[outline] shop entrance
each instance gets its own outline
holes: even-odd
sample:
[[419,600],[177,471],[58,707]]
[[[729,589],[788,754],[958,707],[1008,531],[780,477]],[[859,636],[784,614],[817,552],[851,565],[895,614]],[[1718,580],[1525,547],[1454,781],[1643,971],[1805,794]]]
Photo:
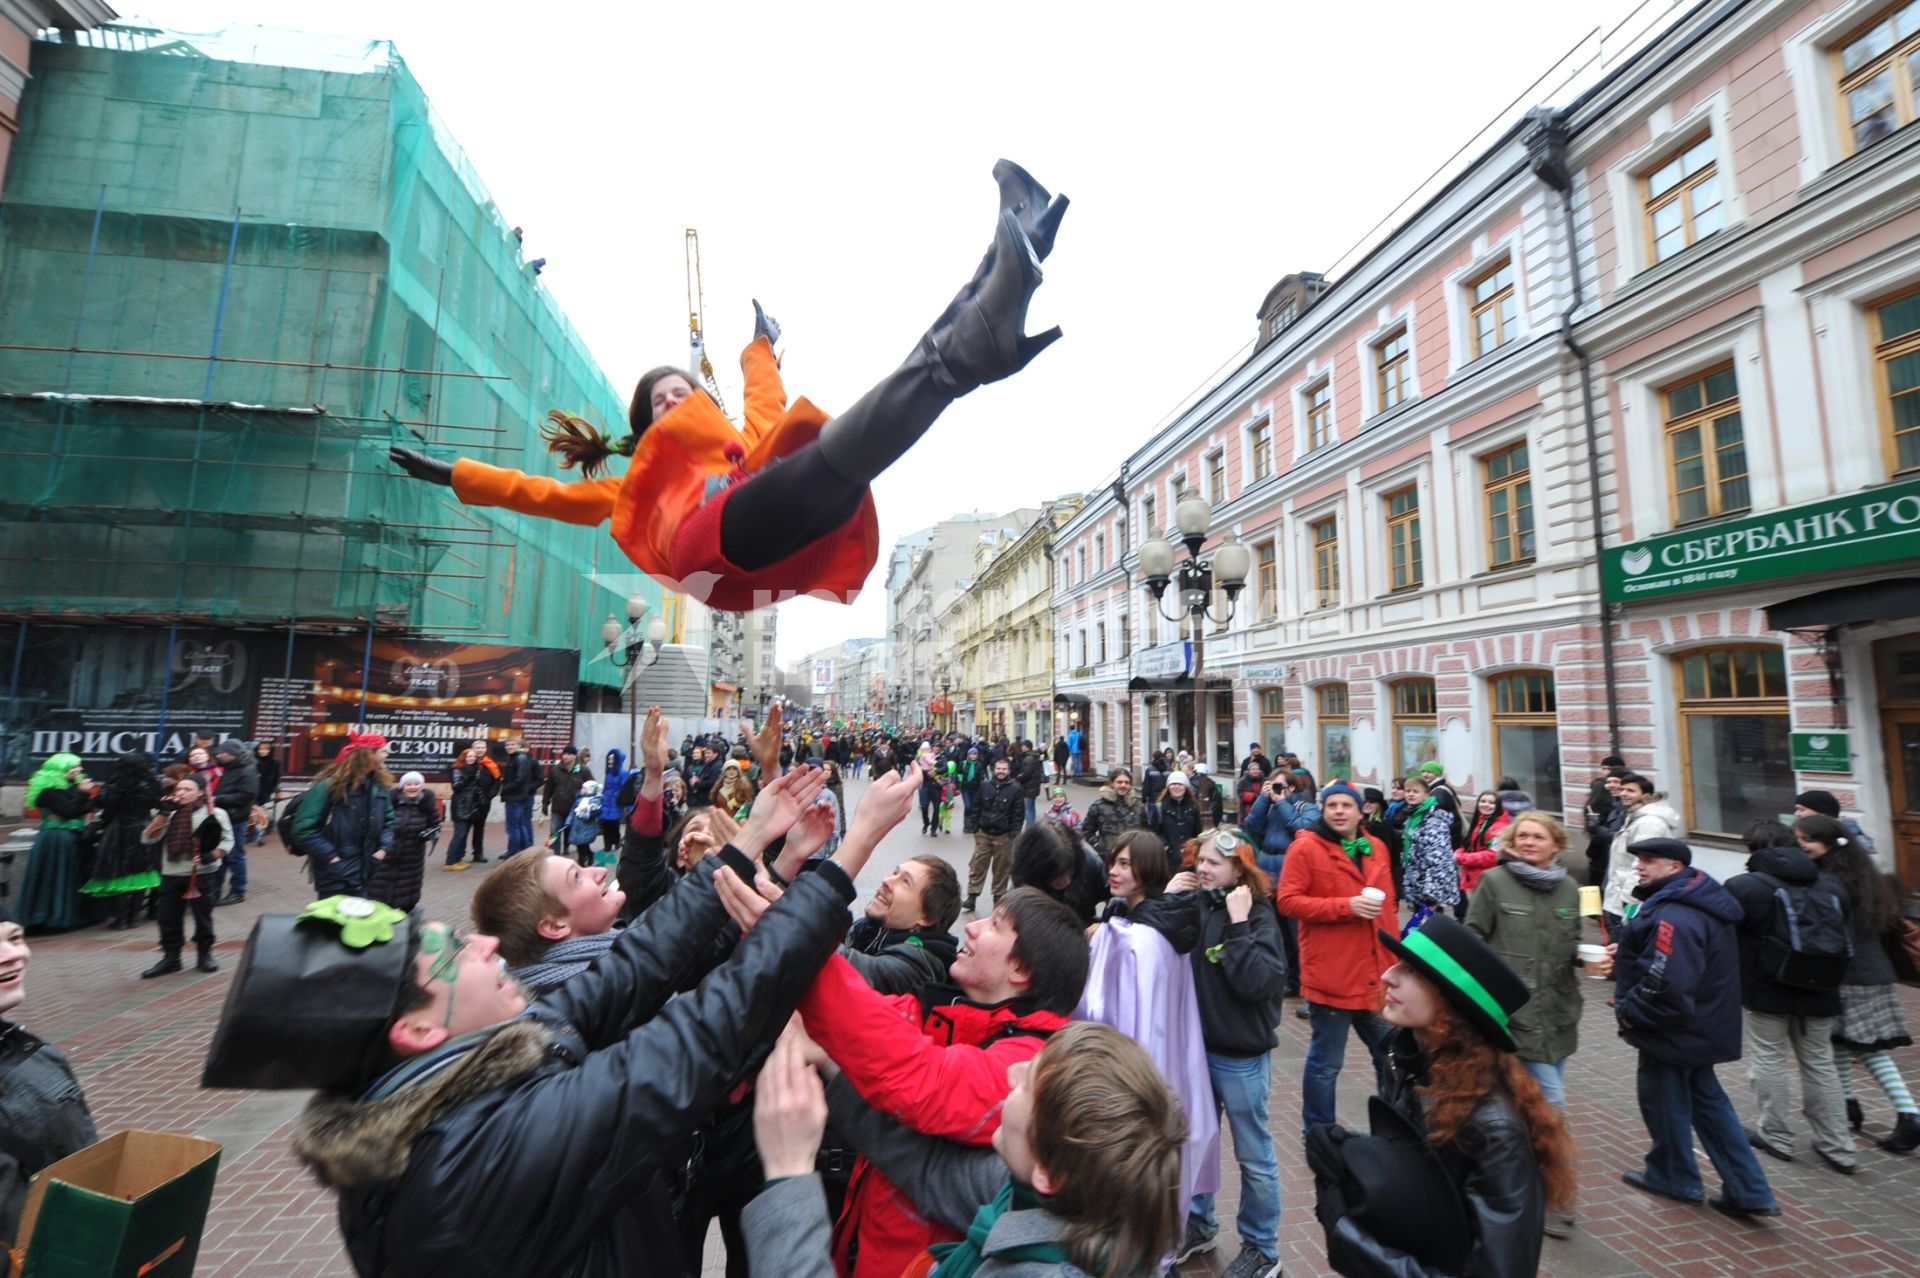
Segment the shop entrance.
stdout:
[[1903,892],[1920,891],[1920,634],[1886,639],[1874,645],[1881,695],[1881,721],[1889,774],[1888,791],[1895,839],[1894,866]]

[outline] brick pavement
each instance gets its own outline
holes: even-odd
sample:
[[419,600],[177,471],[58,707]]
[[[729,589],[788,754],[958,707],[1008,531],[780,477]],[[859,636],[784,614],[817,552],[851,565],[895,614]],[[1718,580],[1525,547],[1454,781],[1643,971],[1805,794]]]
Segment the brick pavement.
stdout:
[[[198,1273],[219,1278],[331,1278],[351,1274],[340,1249],[332,1201],[288,1155],[291,1123],[304,1094],[203,1091],[197,1085],[199,1067],[238,951],[257,912],[297,910],[309,897],[299,863],[272,845],[251,852],[253,879],[247,903],[215,912],[223,973],[137,980],[155,953],[152,927],[122,935],[97,928],[37,939],[22,1022],[69,1051],[104,1133],[132,1126],[203,1133],[226,1144]],[[1619,1172],[1637,1166],[1645,1142],[1634,1100],[1633,1055],[1614,1035],[1601,983],[1589,983],[1582,1043],[1569,1068],[1569,1117],[1580,1148],[1581,1229],[1571,1241],[1547,1241],[1541,1271],[1556,1278],[1612,1278],[1629,1275],[1704,1278],[1709,1275],[1912,1274],[1920,1270],[1920,1157],[1893,1157],[1862,1141],[1860,1175],[1847,1179],[1827,1171],[1807,1152],[1793,1165],[1762,1160],[1787,1212],[1778,1220],[1752,1225],[1638,1194],[1618,1182]],[[1283,1203],[1281,1250],[1288,1274],[1327,1274],[1297,1129],[1307,1026],[1290,1009],[1281,1026],[1271,1113],[1280,1153]],[[871,883],[904,856],[935,850],[964,870],[971,843],[962,835],[923,839],[909,823],[890,838],[862,882]],[[440,917],[460,917],[481,870],[462,874],[428,873],[425,906]],[[1356,1042],[1340,1085],[1342,1113],[1361,1115],[1371,1073]],[[1185,1275],[1215,1275],[1230,1262],[1237,1244],[1229,1224],[1218,1250],[1183,1267]],[[1856,1080],[1872,1134],[1893,1122],[1884,1098],[1863,1075]],[[1743,1067],[1723,1066],[1720,1078],[1744,1116],[1754,1112]],[[1218,1208],[1229,1223],[1237,1201],[1237,1174],[1228,1151]],[[1909,1025],[1920,1027],[1920,991],[1904,990]],[[1911,1082],[1920,1082],[1920,1051],[1899,1054]],[[709,1241],[705,1272],[725,1272],[716,1238]]]

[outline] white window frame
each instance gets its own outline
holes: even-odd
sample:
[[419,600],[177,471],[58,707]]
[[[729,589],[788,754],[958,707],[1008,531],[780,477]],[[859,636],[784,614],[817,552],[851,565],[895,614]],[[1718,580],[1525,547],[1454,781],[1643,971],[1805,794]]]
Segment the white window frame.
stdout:
[[[1409,303],[1397,310],[1382,310],[1372,331],[1356,340],[1355,355],[1360,367],[1361,421],[1364,425],[1384,412],[1402,409],[1421,398],[1418,370],[1418,335],[1415,324],[1413,303]],[[1389,410],[1382,410],[1379,400],[1377,348],[1395,336],[1404,327],[1408,349],[1406,367],[1406,393],[1401,402]]]
[[[1293,458],[1295,462],[1323,448],[1329,448],[1341,441],[1339,399],[1336,385],[1334,361],[1330,356],[1324,360],[1310,362],[1306,374],[1292,388],[1290,394],[1293,403],[1295,424]],[[1324,383],[1328,389],[1330,417],[1328,441],[1317,448],[1308,445],[1308,393]]]
[[[1455,441],[1452,450],[1466,487],[1465,495],[1471,533],[1468,575],[1533,570],[1547,561],[1550,546],[1548,508],[1544,500],[1542,438],[1534,433],[1535,420],[1528,418],[1498,426],[1470,439]],[[1531,559],[1495,566],[1491,563],[1485,495],[1487,458],[1523,442],[1529,452],[1529,481],[1532,486],[1531,506],[1534,516],[1534,553]],[[1667,492],[1663,483],[1659,494],[1663,503]],[[1628,450],[1646,453],[1646,448]],[[1636,491],[1642,491],[1636,479]]]
[[[1277,477],[1281,470],[1278,459],[1275,434],[1276,427],[1275,416],[1267,404],[1261,403],[1254,411],[1240,431],[1242,462],[1242,492],[1257,484],[1267,483]],[[1263,424],[1267,429],[1268,474],[1257,479],[1254,459],[1256,451],[1253,444],[1253,432]]]
[[[1753,312],[1694,337],[1681,340],[1620,370],[1614,377],[1625,428],[1623,436],[1642,445],[1626,447],[1627,501],[1633,541],[1674,529],[1665,413],[1661,399],[1661,390],[1720,363],[1731,361],[1739,393],[1751,506],[1748,514],[1774,507],[1781,483],[1776,425],[1762,360],[1761,313]],[[1545,556],[1541,534],[1546,525],[1539,503],[1540,487],[1535,485],[1536,562]]]
[[[1372,597],[1382,601],[1414,598],[1430,591],[1437,585],[1437,563],[1431,518],[1431,466],[1429,457],[1421,456],[1365,480],[1360,490],[1360,503],[1377,522],[1377,530],[1369,535],[1366,548],[1367,581],[1380,583],[1380,588]],[[1416,488],[1421,524],[1421,582],[1419,586],[1398,592],[1393,591],[1390,562],[1390,543],[1386,533],[1387,497],[1410,486]]]
[[1820,17],[1787,38],[1780,48],[1793,94],[1795,117],[1800,126],[1798,176],[1803,187],[1842,161],[1873,152],[1887,154],[1904,149],[1897,142],[1891,148],[1879,143],[1865,151],[1847,155],[1841,141],[1842,122],[1838,119],[1837,90],[1829,54],[1846,37],[1887,7],[1888,0],[1853,0]]
[[[1642,179],[1703,130],[1710,132],[1725,219],[1721,230],[1697,242],[1722,239],[1745,224],[1748,215],[1744,193],[1737,183],[1727,93],[1723,88],[1703,99],[1682,116],[1674,119],[1666,106],[1656,109],[1649,121],[1652,137],[1647,143],[1617,161],[1606,173],[1607,189],[1612,208],[1616,249],[1615,286],[1622,289],[1641,273],[1655,266],[1652,245],[1646,239]],[[1686,256],[1692,245],[1667,259],[1669,263]]]
[[1912,241],[1871,255],[1822,279],[1817,287],[1804,290],[1818,350],[1821,394],[1826,421],[1834,425],[1828,450],[1833,468],[1831,484],[1820,468],[1809,466],[1788,469],[1782,477],[1789,502],[1795,503],[1839,492],[1850,492],[1889,479],[1882,440],[1878,382],[1868,303],[1920,286],[1920,241]]
[[1516,335],[1512,341],[1478,358],[1485,359],[1511,347],[1517,347],[1534,334],[1529,307],[1525,264],[1521,250],[1520,228],[1516,228],[1497,240],[1489,241],[1477,236],[1472,249],[1474,256],[1469,262],[1446,276],[1444,290],[1447,306],[1447,324],[1449,339],[1449,376],[1478,361],[1472,354],[1472,312],[1470,286],[1498,265],[1503,256],[1512,263],[1516,314]]
[[[1352,555],[1354,531],[1346,491],[1307,508],[1295,510],[1290,517],[1297,530],[1297,562],[1301,571],[1301,614],[1332,613],[1344,607],[1355,598]],[[1340,585],[1334,603],[1322,605],[1319,600],[1316,564],[1314,526],[1330,517],[1338,519],[1337,538],[1340,573]]]

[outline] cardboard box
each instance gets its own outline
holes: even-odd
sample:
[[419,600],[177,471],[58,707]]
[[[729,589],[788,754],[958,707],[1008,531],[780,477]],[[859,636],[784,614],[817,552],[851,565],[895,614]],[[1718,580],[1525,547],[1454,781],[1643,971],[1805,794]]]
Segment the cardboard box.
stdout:
[[193,1272],[211,1198],[221,1147],[219,1142],[182,1134],[127,1130],[100,1141],[43,1169],[32,1182],[22,1216],[19,1246],[24,1252],[23,1278],[188,1278]]

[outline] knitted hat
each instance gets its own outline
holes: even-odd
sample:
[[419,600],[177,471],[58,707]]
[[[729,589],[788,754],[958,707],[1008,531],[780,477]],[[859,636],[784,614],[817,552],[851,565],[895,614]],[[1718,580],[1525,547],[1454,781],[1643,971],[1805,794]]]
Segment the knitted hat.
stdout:
[[352,734],[346,745],[342,750],[341,754],[358,749],[378,750],[387,747],[389,743],[384,735],[377,733]]
[[1360,791],[1348,781],[1343,779],[1336,779],[1321,790],[1319,800],[1323,806],[1330,797],[1337,795],[1346,795],[1358,806],[1362,805],[1363,797]]
[[1632,856],[1670,859],[1684,866],[1691,866],[1693,855],[1690,846],[1679,840],[1667,838],[1652,838],[1638,841],[1628,845],[1627,850]]
[[1420,765],[1417,772],[1436,777],[1444,775],[1445,769],[1443,764],[1437,760],[1429,760]]
[[1169,787],[1177,784],[1184,787],[1190,787],[1190,780],[1185,772],[1176,770],[1167,776],[1166,783]]
[[424,785],[425,781],[424,775],[417,771],[409,771],[400,776],[400,785],[404,785],[410,782],[418,782]]
[[1832,792],[1824,790],[1811,790],[1795,796],[1794,806],[1806,807],[1821,815],[1836,819],[1840,817],[1840,806],[1836,796]]
[[1456,1009],[1497,1047],[1508,1052],[1517,1050],[1508,1028],[1510,1017],[1529,1001],[1530,994],[1524,982],[1483,939],[1447,915],[1433,914],[1402,940],[1383,928],[1378,934],[1383,942],[1402,960],[1417,968]]
[[1197,775],[1207,775],[1211,772],[1209,765],[1203,761],[1197,762],[1193,765],[1193,772]]

